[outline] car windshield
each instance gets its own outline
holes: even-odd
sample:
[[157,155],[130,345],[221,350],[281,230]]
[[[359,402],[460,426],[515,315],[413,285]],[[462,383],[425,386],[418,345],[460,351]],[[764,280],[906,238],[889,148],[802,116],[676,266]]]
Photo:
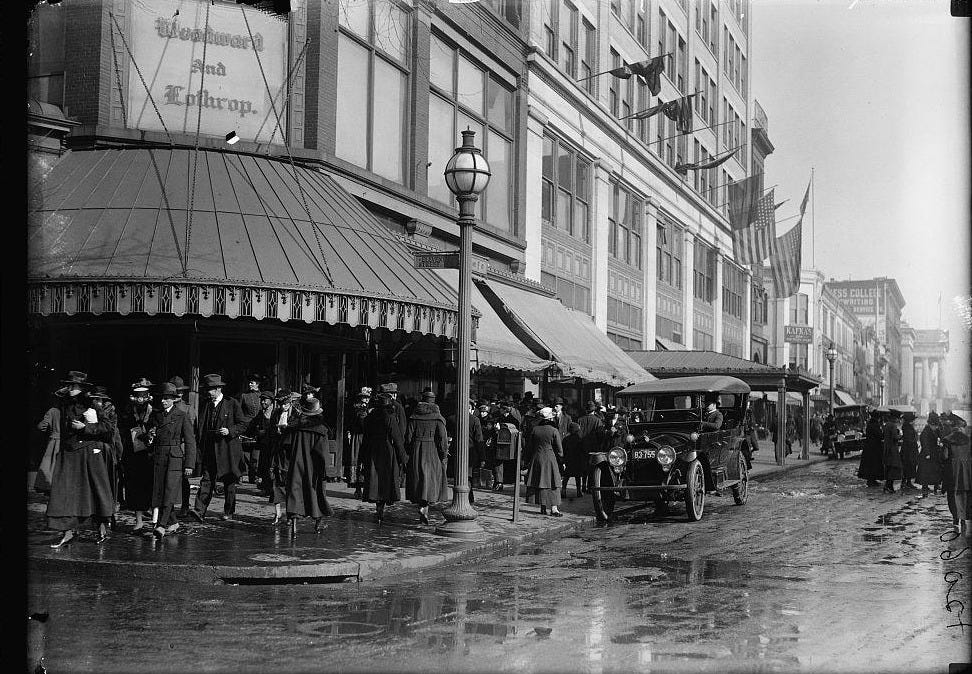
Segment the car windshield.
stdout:
[[700,409],[700,395],[693,393],[677,393],[675,394],[637,395],[625,398],[625,403],[631,411],[628,418],[629,424],[648,423],[696,422],[701,420]]

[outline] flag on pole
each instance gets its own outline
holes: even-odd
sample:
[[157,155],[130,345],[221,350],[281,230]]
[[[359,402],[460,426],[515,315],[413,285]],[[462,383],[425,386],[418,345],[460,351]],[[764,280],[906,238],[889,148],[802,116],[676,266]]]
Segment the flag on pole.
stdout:
[[772,188],[768,193],[757,199],[755,218],[748,227],[733,230],[734,257],[740,265],[758,264],[771,254],[771,244],[775,239],[775,224],[774,191]]
[[789,297],[798,291],[800,283],[800,273],[802,250],[802,217],[795,226],[780,237],[774,238],[770,253],[770,266],[774,284],[775,296],[779,298]]
[[728,184],[729,219],[732,229],[742,229],[748,227],[755,217],[756,209],[756,203],[760,194],[760,176],[757,174]]
[[646,81],[651,94],[657,96],[660,92],[661,87],[660,76],[664,69],[664,59],[671,54],[665,54],[640,62],[620,66],[606,73],[622,79],[628,79],[633,75],[637,75],[641,77]]
[[680,163],[675,165],[675,171],[683,175],[687,175],[687,170],[704,170],[717,167],[733,156],[740,148],[736,147],[720,157],[711,157],[707,160],[691,163]]

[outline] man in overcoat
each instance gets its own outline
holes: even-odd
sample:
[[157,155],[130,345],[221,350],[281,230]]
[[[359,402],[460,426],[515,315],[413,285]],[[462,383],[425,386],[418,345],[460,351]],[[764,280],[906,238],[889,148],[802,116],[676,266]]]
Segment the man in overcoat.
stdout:
[[894,480],[903,478],[902,465],[900,453],[903,437],[901,426],[901,413],[896,410],[891,410],[889,420],[885,423],[882,433],[882,444],[885,475],[884,492],[889,493],[895,493]]
[[393,382],[380,385],[380,391],[388,395],[391,402],[391,405],[394,410],[394,416],[398,424],[403,438],[407,428],[407,422],[408,418],[403,405],[398,399],[398,391],[396,383]]
[[920,452],[918,461],[917,476],[918,483],[922,485],[922,497],[927,497],[931,488],[936,495],[943,480],[943,472],[944,456],[939,437],[939,416],[934,410],[928,414],[926,423],[919,436]]
[[[194,435],[198,434],[198,400],[192,401],[190,397],[195,395],[190,393],[190,387],[185,385],[183,379],[179,376],[173,376],[168,381],[174,385],[180,394],[180,398],[175,403],[175,408],[186,413],[192,426]],[[181,504],[179,516],[184,519],[189,516],[190,500],[190,485],[189,478],[198,471],[195,463],[191,464],[186,462],[183,467],[191,470],[188,474],[184,472],[181,484]],[[198,451],[195,458],[198,462]]]
[[235,512],[236,488],[241,473],[243,452],[239,437],[245,428],[245,419],[239,401],[223,395],[224,382],[219,374],[207,374],[201,387],[207,391],[208,399],[201,411],[197,436],[197,444],[202,454],[202,476],[194,508],[189,514],[198,522],[202,522],[211,499],[214,482],[219,481],[224,485],[224,509],[223,520],[232,520]]
[[569,431],[569,425],[573,420],[569,414],[564,409],[565,402],[563,398],[557,396],[553,401],[553,408],[558,430],[562,438],[566,436]]
[[180,497],[182,480],[193,472],[191,466],[195,464],[196,446],[195,436],[188,413],[177,408],[174,403],[181,398],[181,394],[172,382],[163,383],[159,393],[161,408],[153,411],[148,424],[153,454],[154,474],[152,494],[152,506],[160,510],[154,533],[157,539],[178,529],[179,525],[174,515],[174,505]]
[[884,477],[883,453],[882,439],[884,435],[879,415],[872,412],[865,427],[864,440],[864,445],[861,453],[858,471],[858,477],[867,480],[867,487],[879,486],[879,480]]
[[[596,414],[597,408],[597,404],[593,401],[588,401],[585,405],[585,412],[577,421],[579,426],[579,430],[577,434],[580,439],[582,453],[587,456],[591,453],[598,451],[600,434],[603,427],[603,423],[600,417]],[[586,491],[588,486],[587,477],[587,472],[585,471],[582,481],[582,493]]]

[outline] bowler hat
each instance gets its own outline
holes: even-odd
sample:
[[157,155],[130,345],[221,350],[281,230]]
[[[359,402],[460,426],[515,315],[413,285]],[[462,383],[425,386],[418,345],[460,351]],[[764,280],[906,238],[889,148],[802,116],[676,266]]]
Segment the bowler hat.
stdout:
[[131,388],[133,392],[143,391],[147,391],[153,386],[152,382],[145,378],[146,377],[142,377],[132,384]]
[[110,396],[107,391],[106,387],[98,385],[93,387],[87,394],[89,398],[106,399],[110,400]]
[[564,405],[565,403],[564,399],[561,397],[555,397],[552,401],[554,405],[560,404],[558,405]]
[[265,390],[260,392],[259,396],[262,400],[264,398],[274,400],[275,396],[274,392]]
[[220,374],[206,374],[202,384],[202,388],[206,389],[226,386],[222,379]]
[[69,371],[66,378],[59,383],[70,384],[76,384],[84,386],[91,386],[87,381],[87,374],[79,371]]
[[905,421],[906,421],[910,422],[915,420],[916,419],[916,415],[914,412],[910,411],[905,411],[903,416]]
[[176,386],[176,389],[181,392],[184,391],[188,391],[190,387],[186,386],[183,379],[178,375],[171,377],[168,381]]
[[393,383],[388,383],[380,385],[380,391],[383,393],[397,393],[397,384],[392,382]]
[[160,385],[158,395],[163,398],[169,397],[176,398],[181,398],[181,394],[179,391],[177,386],[171,382],[165,382]]
[[932,424],[937,424],[940,422],[939,415],[934,411],[930,411],[927,417],[927,423]]
[[322,413],[322,410],[320,402],[317,398],[311,397],[306,397],[301,400],[300,405],[300,410],[303,415],[316,415]]

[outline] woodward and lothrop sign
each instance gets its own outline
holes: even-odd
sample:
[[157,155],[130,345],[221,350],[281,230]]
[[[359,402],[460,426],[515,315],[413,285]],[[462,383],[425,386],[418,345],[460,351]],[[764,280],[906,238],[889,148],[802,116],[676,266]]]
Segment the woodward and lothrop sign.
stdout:
[[[135,59],[169,132],[195,133],[198,119],[201,134],[223,136],[234,130],[241,139],[269,141],[272,135],[279,143],[284,131],[278,127],[260,68],[261,64],[282,124],[286,124],[286,93],[283,89],[286,80],[287,22],[267,14],[238,5],[177,0],[157,0],[150,3],[132,3],[130,43]],[[128,124],[134,128],[163,131],[163,127],[135,67],[131,65],[128,92]],[[208,27],[206,21],[207,4],[209,8]]]

